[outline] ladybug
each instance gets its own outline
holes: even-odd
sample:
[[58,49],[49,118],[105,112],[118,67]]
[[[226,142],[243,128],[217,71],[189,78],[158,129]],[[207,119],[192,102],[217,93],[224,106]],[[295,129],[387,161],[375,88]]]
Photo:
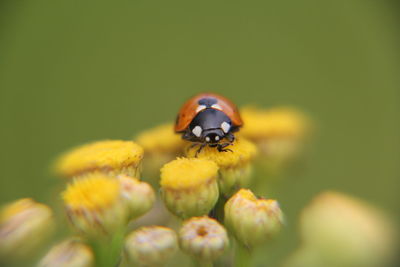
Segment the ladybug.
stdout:
[[224,97],[213,93],[202,93],[189,99],[181,108],[176,119],[175,128],[175,133],[182,133],[182,138],[195,143],[193,146],[200,144],[200,147],[195,156],[206,146],[215,147],[221,152],[233,151],[225,148],[234,142],[235,137],[234,137],[233,133],[239,130],[243,123],[237,108],[231,101]]

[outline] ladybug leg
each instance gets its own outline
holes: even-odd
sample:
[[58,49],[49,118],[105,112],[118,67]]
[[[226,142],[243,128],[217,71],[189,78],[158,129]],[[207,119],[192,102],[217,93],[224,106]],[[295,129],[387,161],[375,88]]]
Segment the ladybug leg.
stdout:
[[194,143],[190,145],[191,146],[186,147],[186,153],[193,148],[198,145],[200,144],[198,143]]
[[189,150],[193,148],[198,145],[200,144],[198,143],[195,143],[191,144],[187,150]]
[[221,152],[229,152],[227,151],[234,152],[230,149],[225,149],[227,148],[224,148],[228,146],[232,144],[230,143],[224,143],[222,144],[218,144],[217,147],[218,151]]
[[196,152],[195,157],[197,157],[197,156],[207,144],[208,143],[202,143],[199,148]]

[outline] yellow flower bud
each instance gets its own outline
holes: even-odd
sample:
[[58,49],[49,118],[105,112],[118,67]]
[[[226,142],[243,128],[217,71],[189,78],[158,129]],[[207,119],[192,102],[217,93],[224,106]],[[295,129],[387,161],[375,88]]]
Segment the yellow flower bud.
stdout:
[[382,211],[358,199],[336,192],[324,192],[315,197],[309,205],[302,211],[300,219],[300,231],[302,243],[301,247],[292,256],[285,266],[343,266],[347,267],[354,266],[373,267],[388,266],[392,266],[392,261],[398,254],[396,243],[396,238],[397,234],[393,224]]
[[[243,138],[239,138],[234,141],[233,145],[226,147],[232,151],[220,152],[214,147],[206,146],[201,152],[197,154],[197,158],[211,160],[215,162],[219,167],[219,172],[220,176],[218,180],[221,193],[228,196],[235,192],[236,190],[249,184],[252,171],[252,165],[251,163],[257,153],[256,146],[249,141]],[[199,148],[196,146],[188,147],[187,156],[192,158],[195,157]]]
[[246,107],[241,110],[241,114],[244,122],[244,125],[239,134],[255,142],[261,151],[262,155],[278,160],[286,160],[298,154],[304,139],[310,131],[310,121],[305,115],[295,109],[289,108],[259,109],[252,107]]
[[78,239],[68,239],[52,247],[39,263],[38,266],[41,267],[55,267],[53,266],[62,267],[89,267],[94,266],[94,256],[91,248]]
[[136,218],[144,214],[149,211],[152,207],[155,201],[155,193],[153,189],[150,185],[135,178],[130,177],[125,175],[119,175],[118,179],[121,185],[121,194],[127,205],[130,219]]
[[132,232],[126,237],[125,246],[125,253],[129,262],[135,263],[140,266],[162,266],[174,255],[178,248],[177,237],[175,232],[171,229],[159,226],[151,226],[147,227],[142,227]]
[[167,207],[172,213],[181,218],[185,218],[207,214],[213,207],[217,201],[219,194],[217,182],[218,166],[212,161],[201,159],[191,158],[193,159],[179,158],[168,163],[161,169],[161,181],[160,179],[162,197]]
[[43,243],[52,232],[54,225],[54,220],[52,212],[48,206],[36,202],[28,198],[24,198],[7,205],[0,210],[0,258],[7,258],[7,260],[11,260],[11,258],[23,257],[33,252],[43,244]]
[[90,236],[107,235],[111,234],[117,229],[126,223],[127,213],[126,203],[123,200],[121,193],[121,186],[119,181],[101,173],[92,173],[81,179],[75,179],[62,194],[68,217],[73,226],[80,232]]
[[70,178],[72,177],[81,176],[93,172],[101,172],[114,175],[125,174],[135,177],[140,177],[140,164],[143,157],[143,148],[131,141],[109,140],[107,141],[100,141],[81,146],[71,150],[60,157],[55,166],[55,171],[61,176]]
[[213,261],[224,253],[229,245],[229,240],[225,228],[215,220],[207,217],[194,217],[184,222],[182,227],[179,232],[179,239],[180,245],[183,251],[202,261]]
[[252,247],[265,241],[280,230],[283,222],[283,215],[278,203],[276,200],[268,199],[257,199],[251,191],[246,189],[242,189],[229,199],[225,205],[225,223],[226,225],[240,242],[247,247]]

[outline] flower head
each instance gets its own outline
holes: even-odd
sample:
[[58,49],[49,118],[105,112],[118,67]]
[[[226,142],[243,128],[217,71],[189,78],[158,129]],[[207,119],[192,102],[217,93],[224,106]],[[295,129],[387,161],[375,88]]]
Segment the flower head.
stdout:
[[257,153],[257,149],[255,145],[249,141],[243,138],[238,138],[232,145],[228,147],[231,151],[224,152],[220,152],[214,147],[206,146],[201,152],[196,155],[199,147],[190,147],[187,151],[187,156],[193,158],[197,156],[197,158],[210,160],[215,162],[219,167],[220,176],[218,180],[221,192],[226,195],[230,195],[239,188],[248,185],[252,171],[252,167],[251,163]]
[[9,204],[2,208],[0,212],[0,257],[7,256],[7,258],[16,258],[30,253],[40,246],[52,232],[54,221],[53,214],[49,207],[43,204],[38,203],[29,198],[24,198]]
[[201,260],[210,261],[214,260],[223,254],[229,245],[229,240],[225,228],[215,220],[207,217],[194,217],[184,222],[182,227],[179,232],[179,237],[180,245],[183,251]]
[[76,267],[90,267],[94,266],[94,256],[91,248],[78,239],[68,239],[52,247],[39,263],[38,266],[41,267],[51,267],[55,266],[60,267],[67,267],[71,266]]
[[118,174],[122,173],[127,174],[133,177],[139,177],[139,172],[140,164],[143,157],[143,148],[137,144],[130,141],[108,140],[106,141],[100,141],[81,146],[71,150],[60,157],[55,166],[56,171],[60,176],[67,177],[74,177],[84,175],[91,172],[101,172],[111,174]]
[[120,175],[117,177],[120,183],[121,187],[121,191],[122,197],[126,203],[129,211],[129,218],[131,219],[136,218],[144,214],[151,209],[155,201],[155,193],[153,189],[150,185],[135,178],[130,177],[125,175]]
[[168,154],[177,155],[182,152],[185,144],[181,137],[174,132],[173,125],[172,123],[167,123],[142,132],[134,139],[138,144],[143,147],[146,154],[146,156],[154,154],[162,154],[166,153]]
[[179,158],[166,164],[161,170],[161,178],[160,182],[161,186],[163,199],[168,209],[173,213],[181,218],[185,218],[193,216],[205,215],[211,210],[217,201],[219,195],[217,182],[218,166],[212,161],[201,159]]
[[244,121],[244,125],[239,134],[255,142],[260,149],[263,155],[275,158],[284,159],[290,158],[296,155],[300,149],[303,141],[310,131],[310,121],[303,113],[291,108],[259,109],[252,107],[242,108],[241,112]]
[[285,108],[285,107],[270,109],[260,109],[253,107],[246,107],[241,110],[241,114],[244,121],[244,127],[241,129],[240,134],[251,140],[258,141],[273,138],[295,138],[295,139],[304,137],[307,133],[309,129],[309,122],[305,115],[298,111],[292,108]]
[[225,222],[228,227],[242,244],[248,247],[252,247],[263,242],[279,231],[283,222],[283,214],[276,200],[268,199],[257,199],[250,190],[245,189],[241,189],[226,202],[225,209]]
[[126,222],[127,209],[125,204],[122,199],[121,191],[121,186],[118,180],[109,177],[104,174],[98,173],[92,173],[81,179],[77,179],[72,182],[62,194],[68,217],[75,228],[81,232],[91,236],[101,234],[109,234],[114,230]]
[[141,266],[158,266],[166,263],[174,254],[177,251],[178,245],[176,233],[171,229],[159,226],[149,226],[147,227],[142,227],[132,232],[126,237],[125,244],[125,252],[128,258],[128,260]]

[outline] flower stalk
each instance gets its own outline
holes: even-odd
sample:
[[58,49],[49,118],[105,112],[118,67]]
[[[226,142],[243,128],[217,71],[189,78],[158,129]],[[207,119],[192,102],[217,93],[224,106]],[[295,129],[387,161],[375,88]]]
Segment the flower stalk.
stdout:
[[117,266],[122,259],[122,251],[124,238],[126,231],[126,227],[121,227],[115,230],[113,234],[107,238],[103,238],[97,239],[92,237],[89,242],[94,251],[96,266],[103,267],[113,266]]

